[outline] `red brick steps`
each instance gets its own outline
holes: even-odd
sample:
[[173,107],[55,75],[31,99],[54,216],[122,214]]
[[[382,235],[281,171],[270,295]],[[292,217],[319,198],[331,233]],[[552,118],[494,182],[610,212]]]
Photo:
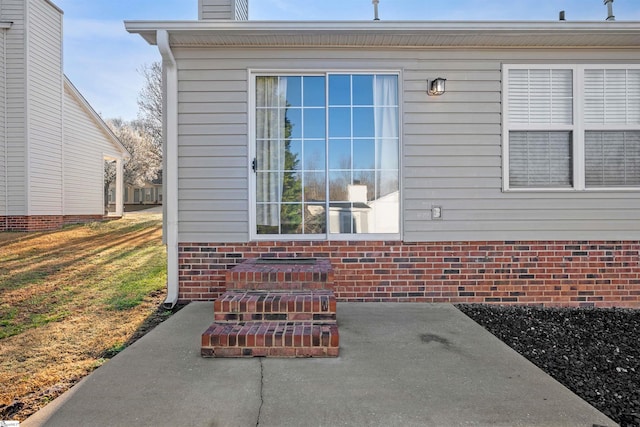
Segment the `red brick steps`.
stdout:
[[331,291],[310,291],[306,292],[300,291],[293,292],[277,291],[228,291],[214,302],[214,321],[219,322],[281,321],[313,321],[317,323],[336,322],[336,299]]
[[202,335],[201,356],[206,357],[337,357],[339,353],[339,336],[336,318],[336,301],[333,291],[333,272],[329,260],[301,259],[282,259],[270,260],[250,259],[238,265],[226,273],[228,291],[214,302],[214,322]]
[[279,322],[218,323],[212,324],[202,336],[202,357],[257,357],[264,356],[287,357],[338,357],[339,336],[336,324],[318,324],[311,322]]

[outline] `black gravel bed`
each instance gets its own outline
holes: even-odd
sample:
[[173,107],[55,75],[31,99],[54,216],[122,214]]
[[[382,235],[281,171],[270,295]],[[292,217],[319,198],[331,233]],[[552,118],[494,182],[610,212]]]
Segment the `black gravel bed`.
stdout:
[[597,409],[624,427],[640,427],[640,310],[623,309],[575,308],[546,308],[522,306],[471,305],[456,305],[461,311]]

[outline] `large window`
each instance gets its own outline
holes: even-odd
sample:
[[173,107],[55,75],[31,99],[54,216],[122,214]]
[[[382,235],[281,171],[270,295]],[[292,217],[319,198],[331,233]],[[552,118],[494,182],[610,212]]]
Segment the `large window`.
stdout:
[[640,68],[635,66],[608,68],[600,66],[535,66],[511,65],[504,68],[505,81],[504,90],[504,189],[570,189],[574,190],[640,188]]
[[328,74],[319,75],[270,75],[256,76],[255,85],[255,222],[257,235],[316,235],[399,234],[399,136],[398,113],[398,76],[393,74]]

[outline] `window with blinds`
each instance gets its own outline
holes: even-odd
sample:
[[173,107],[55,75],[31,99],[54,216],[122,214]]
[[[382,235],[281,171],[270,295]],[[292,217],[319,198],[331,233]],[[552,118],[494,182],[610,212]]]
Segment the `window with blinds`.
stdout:
[[511,69],[508,74],[508,115],[510,127],[509,136],[509,176],[510,186],[515,188],[542,187],[572,187],[572,131],[570,127],[573,122],[573,86],[572,69]]
[[504,68],[504,137],[504,189],[537,189],[566,188],[578,190],[597,189],[640,188],[640,67],[636,65],[608,67],[591,65],[546,67],[542,66],[511,65]]

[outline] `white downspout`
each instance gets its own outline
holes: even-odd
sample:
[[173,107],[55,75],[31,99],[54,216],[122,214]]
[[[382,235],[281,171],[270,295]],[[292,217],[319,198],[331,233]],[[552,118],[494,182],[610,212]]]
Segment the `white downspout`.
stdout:
[[167,261],[167,296],[164,303],[165,308],[173,308],[178,301],[179,289],[178,250],[178,118],[178,80],[177,65],[170,46],[168,32],[164,30],[157,30],[157,45],[163,60],[163,79],[165,134],[165,148],[164,152],[166,169],[163,173],[163,179],[166,184],[166,192],[164,196],[166,231]]

